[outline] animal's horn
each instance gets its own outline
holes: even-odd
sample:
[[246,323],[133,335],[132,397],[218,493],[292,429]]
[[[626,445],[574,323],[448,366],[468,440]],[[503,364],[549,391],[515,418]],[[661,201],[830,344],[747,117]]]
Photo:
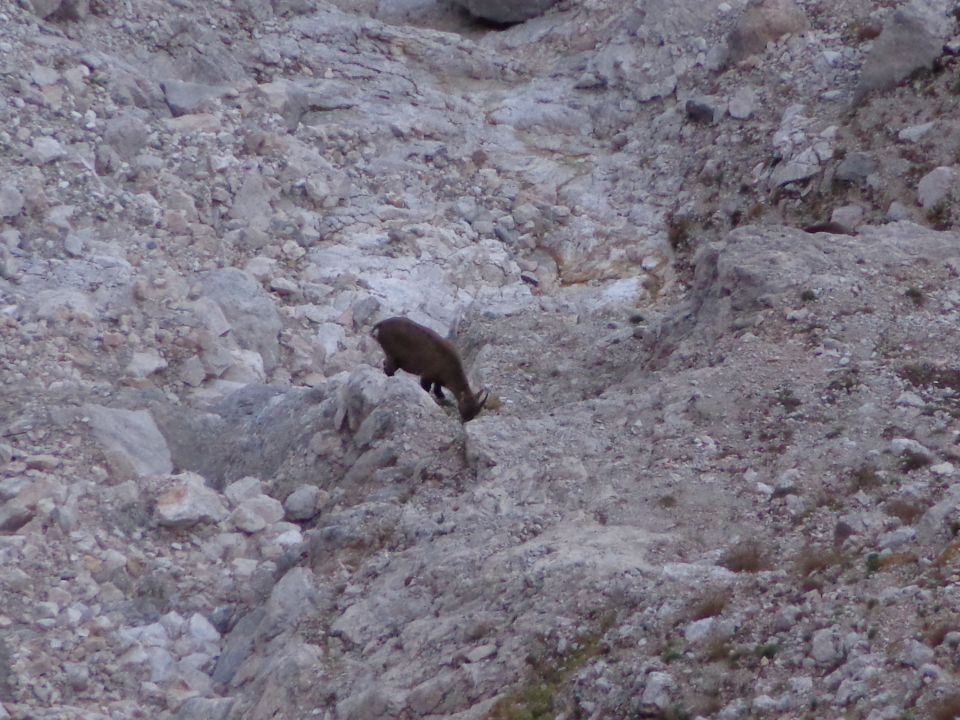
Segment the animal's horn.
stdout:
[[485,389],[478,394],[477,399],[480,408],[482,409],[487,401],[488,401],[489,391]]

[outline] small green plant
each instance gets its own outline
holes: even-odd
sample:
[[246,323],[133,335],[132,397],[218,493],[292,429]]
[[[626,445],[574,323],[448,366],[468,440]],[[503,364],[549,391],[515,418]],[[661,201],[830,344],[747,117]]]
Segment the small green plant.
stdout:
[[922,289],[916,286],[912,286],[905,291],[905,296],[913,302],[916,307],[922,307],[926,301],[926,297]]
[[661,657],[664,662],[668,664],[683,659],[683,652],[679,650],[670,644],[667,644],[661,653]]
[[812,302],[816,300],[816,293],[811,289],[804,289],[800,294],[801,301],[805,303]]
[[547,652],[530,654],[527,659],[531,674],[528,682],[503,698],[496,704],[488,716],[489,720],[547,720],[556,717],[558,713],[556,696],[564,688],[572,674],[604,651],[601,642],[601,635],[613,626],[616,620],[614,612],[605,612],[594,618],[598,627],[597,632],[584,637],[574,644],[569,652],[559,654]]
[[759,658],[773,659],[779,650],[779,646],[774,643],[766,643],[768,644],[759,645],[756,649],[754,654]]
[[881,566],[879,553],[873,552],[867,555],[866,560],[866,568],[868,575],[879,571]]

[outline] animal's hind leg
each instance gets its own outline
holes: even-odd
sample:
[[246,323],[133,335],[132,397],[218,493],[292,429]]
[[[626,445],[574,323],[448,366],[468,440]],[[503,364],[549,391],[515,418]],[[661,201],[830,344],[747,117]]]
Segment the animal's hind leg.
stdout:
[[440,383],[430,378],[422,378],[420,383],[422,388],[429,393],[432,387],[433,392],[440,404],[444,405],[449,404],[449,400],[444,395],[442,391],[442,387]]

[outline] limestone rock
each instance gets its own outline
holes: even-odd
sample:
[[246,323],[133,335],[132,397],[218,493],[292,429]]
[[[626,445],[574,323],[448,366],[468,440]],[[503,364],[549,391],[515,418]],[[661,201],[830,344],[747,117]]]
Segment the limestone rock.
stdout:
[[925,23],[913,13],[903,10],[896,10],[884,25],[881,35],[875,40],[870,53],[863,65],[856,91],[855,103],[870,93],[893,88],[917,70],[932,68],[934,62],[942,52],[943,40],[931,32]]
[[202,477],[194,473],[186,472],[169,478],[175,484],[157,499],[155,513],[158,523],[163,526],[181,529],[189,528],[200,523],[219,522],[227,516],[228,512],[217,492],[207,487]]
[[123,474],[144,475],[161,475],[170,473],[173,468],[169,449],[150,413],[144,410],[133,411],[113,408],[87,403],[83,408],[84,413],[89,417],[94,436],[101,445],[115,471]]
[[231,327],[230,333],[242,348],[257,351],[262,358],[264,370],[270,372],[276,366],[279,354],[279,343],[278,336],[281,329],[281,322],[272,298],[253,277],[235,267],[209,272],[203,279],[203,294],[217,302]]
[[200,83],[170,79],[160,83],[171,112],[174,117],[196,113],[203,109],[208,102],[219,97],[228,90],[220,86],[213,86]]
[[940,166],[932,170],[921,178],[917,187],[917,195],[920,205],[925,209],[932,209],[950,198],[951,194],[956,191],[958,180],[958,174],[955,168],[951,167]]
[[5,218],[13,218],[20,214],[24,207],[24,200],[23,196],[17,188],[9,184],[0,185],[0,217]]
[[301,485],[283,501],[283,507],[287,518],[296,521],[308,520],[315,516],[323,500],[324,492],[314,485]]
[[146,147],[149,134],[149,127],[139,115],[132,113],[125,113],[110,119],[107,124],[103,136],[104,140],[117,154],[119,158],[129,162]]

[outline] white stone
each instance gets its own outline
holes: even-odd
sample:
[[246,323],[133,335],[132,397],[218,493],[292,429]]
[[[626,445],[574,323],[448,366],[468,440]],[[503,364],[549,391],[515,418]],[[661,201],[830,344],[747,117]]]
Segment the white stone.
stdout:
[[283,506],[276,500],[265,495],[244,499],[231,514],[230,521],[235,527],[245,532],[254,533],[262,531],[269,525],[283,518]]
[[862,223],[864,215],[864,209],[858,205],[845,205],[835,209],[831,215],[831,221],[838,223],[851,230],[855,229]]
[[911,126],[901,130],[897,136],[900,141],[914,143],[918,141],[931,130],[935,125],[934,121]]
[[38,137],[33,140],[32,145],[32,159],[39,164],[46,164],[60,159],[66,156],[66,152],[60,142],[51,137]]
[[834,636],[834,632],[832,628],[825,628],[816,631],[813,636],[811,646],[811,655],[818,664],[825,665],[829,664],[835,661],[839,656]]
[[902,527],[896,529],[881,536],[878,540],[878,547],[882,549],[891,550],[896,550],[916,540],[917,532],[915,528],[911,527]]
[[127,375],[136,379],[143,379],[167,367],[167,363],[165,359],[161,357],[156,350],[151,349],[144,352],[134,352],[126,368]]
[[258,478],[251,476],[247,476],[231,483],[224,490],[224,494],[231,505],[235,507],[244,500],[258,496],[262,494],[262,486],[261,482]]
[[731,117],[742,120],[750,118],[754,114],[756,103],[756,93],[751,87],[740,87],[731,96],[728,106],[728,111]]
[[674,686],[674,680],[669,673],[654,671],[647,675],[641,701],[643,705],[652,706],[662,709],[667,708],[671,702],[671,691]]
[[9,218],[16,217],[23,210],[25,202],[23,196],[18,189],[10,185],[6,185],[0,186],[0,217],[5,217]]
[[88,417],[95,437],[103,448],[112,467],[117,471],[139,475],[163,475],[171,472],[173,468],[170,452],[165,440],[150,414],[145,410],[131,411],[89,404],[83,406],[83,412]]
[[284,500],[283,506],[287,518],[291,520],[306,520],[315,516],[323,498],[326,493],[316,486],[312,485],[301,485]]
[[202,477],[194,473],[186,472],[173,477],[177,484],[159,497],[156,504],[155,513],[159,524],[166,527],[187,528],[200,523],[219,522],[229,514],[219,494],[206,486]]
[[191,638],[201,644],[208,643],[218,643],[221,637],[220,634],[212,624],[208,621],[206,617],[199,613],[195,613],[189,618],[187,629]]
[[948,200],[957,180],[957,172],[951,167],[939,166],[928,173],[918,182],[917,193],[918,201],[924,209],[932,209],[942,202]]
[[694,643],[701,641],[710,634],[716,621],[714,617],[708,617],[689,623],[685,629],[684,635],[687,642]]

